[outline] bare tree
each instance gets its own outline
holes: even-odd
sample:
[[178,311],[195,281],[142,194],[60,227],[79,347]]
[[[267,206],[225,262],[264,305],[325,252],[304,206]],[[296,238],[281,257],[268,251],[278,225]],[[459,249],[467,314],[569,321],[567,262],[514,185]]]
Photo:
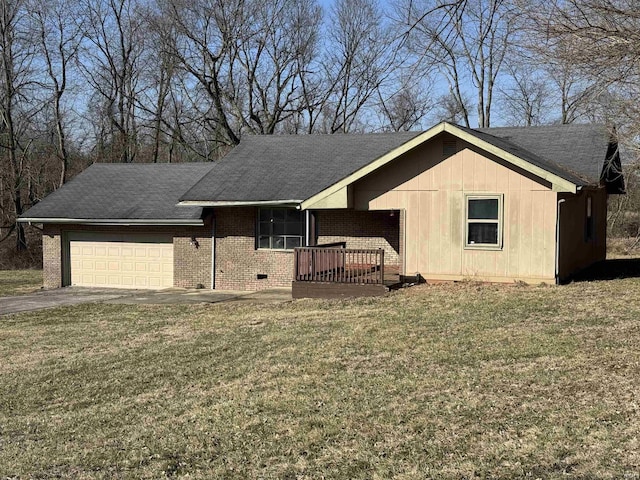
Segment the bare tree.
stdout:
[[566,121],[570,121],[572,116],[572,104],[600,98],[607,91],[606,98],[617,97],[618,124],[624,123],[622,130],[629,139],[640,135],[639,109],[637,100],[640,90],[640,4],[634,0],[555,0],[551,2],[535,1],[531,15],[537,28],[544,36],[546,47],[552,50],[565,71],[558,75],[565,87],[579,86],[573,95],[567,95]]
[[438,65],[450,86],[450,92],[461,109],[461,116],[466,126],[470,126],[469,107],[465,97],[465,86],[468,82],[472,84],[476,92],[476,107],[479,127],[487,127],[491,125],[491,111],[496,83],[505,59],[510,49],[516,29],[517,12],[509,0],[467,0],[456,2],[448,2],[444,0],[426,0],[420,1],[408,0],[400,5],[401,17],[405,19],[408,37],[407,44],[429,65]]
[[192,80],[190,91],[181,91],[181,97],[192,105],[190,110],[200,113],[200,120],[193,118],[202,126],[207,137],[203,154],[209,156],[209,141],[213,142],[213,158],[229,147],[238,143],[244,131],[260,134],[271,134],[300,114],[304,108],[305,94],[300,79],[303,72],[308,72],[317,45],[320,11],[314,0],[264,2],[256,0],[197,0],[188,2],[183,0],[164,0],[162,8],[177,30],[171,54]]
[[324,103],[323,110],[326,128],[330,133],[349,132],[358,120],[358,116],[369,100],[375,95],[394,63],[391,57],[389,37],[383,25],[382,16],[376,0],[337,0],[330,12],[330,22],[327,53],[324,62],[324,75],[329,81],[325,89],[328,95]]
[[504,86],[499,88],[503,115],[510,125],[530,126],[543,124],[549,109],[548,101],[550,96],[549,79],[537,72],[533,66],[526,64],[522,65],[510,65],[507,69],[511,80]]
[[56,146],[56,154],[60,163],[60,171],[59,186],[63,185],[68,179],[69,163],[66,128],[64,121],[63,97],[67,92],[69,81],[70,68],[76,58],[80,46],[82,31],[82,21],[78,19],[77,5],[66,0],[30,0],[28,7],[39,43],[37,48],[39,54],[43,59],[48,80],[44,88],[51,91],[51,101],[55,126]]
[[[109,148],[112,153],[111,158],[126,163],[134,161],[137,153],[138,131],[136,109],[140,75],[143,68],[140,64],[145,43],[144,26],[142,17],[138,11],[138,4],[136,0],[84,0],[82,14],[86,23],[85,36],[84,61],[80,63],[81,69],[94,92],[94,102],[102,104],[101,113],[108,120],[108,130],[100,129],[103,134],[108,134],[108,138],[100,140],[103,148]],[[106,151],[102,150],[100,154],[105,155]]]
[[29,104],[30,90],[34,88],[32,78],[33,44],[25,17],[24,1],[18,0],[0,0],[0,145],[2,149],[2,170],[7,172],[5,179],[8,185],[7,192],[11,200],[11,210],[3,213],[8,229],[7,237],[14,230],[16,234],[16,247],[17,251],[26,250],[27,243],[23,226],[14,220],[23,212],[25,195],[28,194],[28,156],[29,142],[23,135],[33,113]]
[[431,87],[424,82],[420,82],[410,77],[400,78],[400,88],[390,95],[385,97],[382,91],[378,91],[379,102],[378,107],[383,118],[383,129],[387,129],[393,131],[408,131],[420,126],[421,122],[435,107],[435,102],[430,100],[431,94]]

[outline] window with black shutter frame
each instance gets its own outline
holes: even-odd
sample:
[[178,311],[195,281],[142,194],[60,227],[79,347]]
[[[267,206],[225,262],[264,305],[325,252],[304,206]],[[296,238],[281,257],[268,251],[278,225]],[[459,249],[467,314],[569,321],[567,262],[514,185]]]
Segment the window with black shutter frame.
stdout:
[[304,245],[304,235],[305,229],[304,214],[302,211],[292,208],[260,208],[258,216],[258,234],[257,247],[261,249],[290,250]]

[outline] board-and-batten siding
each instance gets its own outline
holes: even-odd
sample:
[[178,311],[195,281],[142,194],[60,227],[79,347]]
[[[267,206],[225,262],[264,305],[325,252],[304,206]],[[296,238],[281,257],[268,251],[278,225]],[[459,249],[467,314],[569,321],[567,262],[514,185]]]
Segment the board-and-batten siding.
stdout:
[[[509,166],[502,161],[458,140],[458,152],[447,158],[443,157],[442,139],[435,139],[358,182],[354,188],[355,208],[374,210],[404,209],[406,213],[405,258],[405,275],[419,273],[425,278],[443,280],[473,278],[491,281],[555,281],[555,236],[557,195],[546,182]],[[501,250],[487,250],[467,249],[464,245],[465,213],[465,195],[475,193],[504,194],[503,213],[503,246]]]

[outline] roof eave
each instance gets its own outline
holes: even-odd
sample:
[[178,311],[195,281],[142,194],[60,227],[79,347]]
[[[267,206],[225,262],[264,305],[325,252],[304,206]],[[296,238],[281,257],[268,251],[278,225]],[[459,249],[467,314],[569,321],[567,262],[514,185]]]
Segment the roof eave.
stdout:
[[22,217],[17,220],[20,223],[53,224],[67,224],[90,225],[96,226],[100,225],[109,226],[142,226],[146,225],[163,226],[203,226],[205,222],[201,219],[91,219],[69,218],[37,217]]
[[252,201],[215,201],[185,200],[181,201],[176,205],[181,206],[188,206],[192,207],[196,206],[201,207],[232,207],[255,206],[260,206],[264,207],[269,206],[285,206],[298,207],[302,202],[302,200],[292,199],[287,200],[274,200]]

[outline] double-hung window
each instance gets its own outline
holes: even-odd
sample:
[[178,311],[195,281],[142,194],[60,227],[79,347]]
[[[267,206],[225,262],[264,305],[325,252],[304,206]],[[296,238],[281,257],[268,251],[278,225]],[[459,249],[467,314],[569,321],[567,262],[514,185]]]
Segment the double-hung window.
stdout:
[[303,245],[304,234],[305,228],[304,215],[302,211],[291,208],[261,208],[259,211],[258,234],[258,248],[265,249],[290,250]]
[[503,195],[465,195],[466,209],[465,232],[465,244],[467,248],[477,248],[498,249],[502,248],[502,213]]

